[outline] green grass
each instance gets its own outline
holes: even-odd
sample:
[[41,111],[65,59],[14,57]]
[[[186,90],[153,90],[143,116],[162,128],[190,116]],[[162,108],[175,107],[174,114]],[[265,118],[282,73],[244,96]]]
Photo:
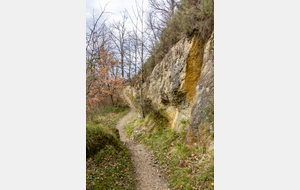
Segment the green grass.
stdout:
[[105,126],[107,128],[115,127],[116,123],[125,115],[130,111],[128,110],[130,110],[128,106],[115,107],[109,106],[104,106],[100,111],[99,109],[98,116],[91,122],[89,123],[93,124],[97,124],[101,126]]
[[86,165],[86,190],[99,189],[104,189],[102,190],[111,189],[134,189],[135,185],[135,179],[133,166],[131,162],[129,153],[125,145],[121,144],[119,148],[107,144],[104,148],[92,157],[87,160]]
[[118,106],[113,107],[102,107],[93,118],[93,120],[88,120],[86,128],[86,154],[87,158],[86,163],[86,190],[101,189],[134,189],[135,185],[134,170],[127,147],[117,138],[113,131],[115,128],[116,124],[123,116],[129,112],[129,107],[124,105]]
[[117,147],[119,146],[119,143],[117,138],[115,134],[114,134],[107,128],[103,126],[99,125],[93,125],[89,124],[86,128],[86,156],[87,158],[91,157],[96,154],[108,144],[113,145]]
[[127,96],[131,101],[134,105],[136,109],[139,109],[139,103],[136,103],[140,101],[139,97],[140,97],[138,93],[135,98],[133,95],[128,91],[130,90],[128,90],[125,92]]
[[190,120],[188,119],[184,119],[180,120],[180,123],[184,125]]
[[147,132],[143,135],[137,135],[135,140],[146,145],[151,151],[152,149],[154,155],[161,165],[161,171],[166,177],[172,189],[185,189],[189,190],[196,189],[201,189],[210,190],[214,188],[214,151],[209,151],[203,152],[203,147],[188,149],[184,143],[184,139],[187,132],[177,133],[173,130],[172,131],[162,115],[151,113],[145,117],[145,119],[138,120],[136,113],[125,127],[125,132],[127,136],[131,135],[133,130],[143,125],[147,128]]

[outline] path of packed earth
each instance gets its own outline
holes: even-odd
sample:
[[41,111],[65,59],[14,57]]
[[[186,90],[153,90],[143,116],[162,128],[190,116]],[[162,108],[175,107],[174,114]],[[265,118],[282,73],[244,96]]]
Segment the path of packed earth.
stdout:
[[159,169],[159,164],[154,161],[152,153],[149,152],[144,145],[132,141],[127,138],[124,132],[124,126],[127,121],[133,116],[136,110],[134,106],[130,100],[127,96],[125,92],[129,87],[123,88],[123,96],[128,103],[130,107],[130,112],[126,115],[117,123],[117,127],[119,131],[121,141],[125,143],[128,148],[131,155],[131,159],[134,166],[136,179],[137,177],[136,186],[136,190],[168,190],[168,184],[161,173]]

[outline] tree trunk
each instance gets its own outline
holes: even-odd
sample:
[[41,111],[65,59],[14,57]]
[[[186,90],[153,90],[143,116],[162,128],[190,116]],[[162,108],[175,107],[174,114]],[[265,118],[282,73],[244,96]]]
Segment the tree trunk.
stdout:
[[[123,52],[121,52],[121,64],[122,74],[122,78],[124,78],[124,69],[123,62],[124,64],[123,59],[124,59],[123,56]],[[123,51],[123,50],[122,49],[122,51]]]
[[141,80],[140,95],[140,101],[141,113],[141,117],[144,118],[143,102],[142,90],[143,80],[142,81],[143,76],[143,69],[141,69]]
[[[143,38],[143,31],[142,34],[142,41],[141,56],[141,83],[140,94],[140,98],[141,104],[140,102],[141,106],[141,117],[144,118],[144,114],[143,101],[142,91],[143,79],[143,47],[144,43]],[[142,32],[143,30],[143,22],[141,22],[142,26]],[[143,16],[143,11],[142,14]]]
[[112,105],[114,106],[113,97],[112,93],[110,96],[111,96]]

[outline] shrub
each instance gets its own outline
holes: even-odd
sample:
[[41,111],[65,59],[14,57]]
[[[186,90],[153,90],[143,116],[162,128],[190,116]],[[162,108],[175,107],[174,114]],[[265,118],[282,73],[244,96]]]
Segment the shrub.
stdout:
[[113,145],[116,147],[120,147],[119,146],[118,140],[116,136],[113,132],[109,130],[104,128],[105,127],[91,125],[87,125],[86,130],[86,156],[87,158],[91,157],[101,150],[102,149],[108,144]]
[[[205,42],[208,40],[214,29],[214,0],[181,0],[178,9],[167,23],[166,28],[162,32],[160,37],[160,41],[154,46],[150,52],[150,55],[143,66],[144,74],[145,78],[151,74],[156,64],[158,64],[164,57],[173,45],[181,39],[185,37],[190,37],[196,35]],[[201,48],[200,47],[199,52]]]

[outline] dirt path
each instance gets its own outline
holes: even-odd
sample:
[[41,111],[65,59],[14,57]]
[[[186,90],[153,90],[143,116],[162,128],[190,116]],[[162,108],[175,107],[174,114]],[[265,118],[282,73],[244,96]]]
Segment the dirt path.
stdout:
[[127,120],[133,116],[136,110],[134,106],[130,100],[127,96],[125,92],[128,88],[127,86],[123,91],[123,96],[129,104],[130,108],[130,112],[126,115],[117,123],[117,127],[119,130],[121,141],[125,143],[128,148],[131,155],[131,158],[134,166],[137,179],[136,186],[136,190],[167,190],[168,186],[167,182],[163,179],[163,175],[159,171],[159,165],[153,161],[153,156],[150,152],[146,150],[145,146],[137,143],[128,139],[125,135],[124,130],[124,126]]

